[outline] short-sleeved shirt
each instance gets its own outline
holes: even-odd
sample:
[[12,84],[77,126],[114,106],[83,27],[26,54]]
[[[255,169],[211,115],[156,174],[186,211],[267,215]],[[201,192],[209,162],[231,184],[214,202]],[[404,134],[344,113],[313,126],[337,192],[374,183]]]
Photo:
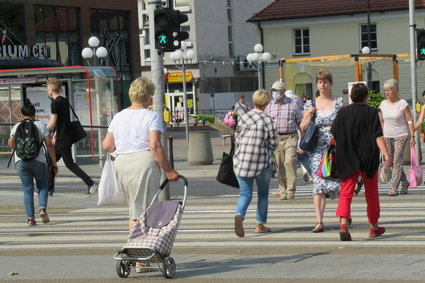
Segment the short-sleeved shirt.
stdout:
[[[34,120],[34,124],[35,124],[38,130],[39,139],[40,143],[42,142],[44,138],[50,134],[48,129],[47,129],[45,125],[38,120]],[[44,150],[41,147],[38,156],[33,160],[36,160],[42,162],[46,162],[46,158]],[[21,121],[13,126],[10,135],[11,137],[15,138],[16,131]],[[16,163],[21,160],[17,155],[15,151],[15,163]]]
[[384,127],[383,129],[384,137],[393,138],[398,137],[405,136],[409,135],[409,131],[407,121],[405,117],[404,111],[408,104],[406,100],[402,99],[395,103],[390,103],[386,100],[382,101],[380,105],[381,113],[384,120]]
[[51,113],[57,115],[56,130],[56,139],[59,140],[63,140],[67,138],[68,129],[70,121],[70,110],[69,103],[67,99],[61,96],[57,96],[51,103]]
[[145,109],[125,109],[115,115],[107,131],[112,133],[115,141],[116,151],[119,154],[126,154],[150,150],[149,141],[149,131],[156,130],[163,132],[163,129],[159,115],[155,112]]
[[260,174],[265,168],[269,168],[275,174],[275,163],[271,152],[277,148],[278,140],[275,124],[272,119],[261,110],[253,109],[240,117],[236,130],[235,137],[235,143],[238,146],[233,159],[235,176],[244,177],[254,177]]
[[272,100],[265,109],[265,113],[271,117],[274,121],[276,125],[279,134],[288,134],[293,133],[297,131],[302,120],[302,110],[299,104],[293,99],[286,96],[282,103],[280,103],[276,100]]
[[237,102],[235,105],[235,111],[239,114],[237,115],[241,116],[246,113],[248,112],[244,109],[249,107],[244,103]]

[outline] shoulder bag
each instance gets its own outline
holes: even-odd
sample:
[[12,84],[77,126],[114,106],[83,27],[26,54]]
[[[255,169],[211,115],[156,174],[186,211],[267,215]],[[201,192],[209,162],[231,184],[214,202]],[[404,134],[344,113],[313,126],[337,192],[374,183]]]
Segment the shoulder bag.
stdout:
[[70,144],[73,144],[79,141],[87,136],[87,134],[80,122],[79,119],[70,103],[69,104],[70,108],[76,120],[70,122],[68,126],[69,128],[69,135],[68,133]]
[[[315,112],[310,123],[306,131],[301,139],[299,147],[303,150],[308,152],[312,152],[317,143],[316,133],[317,127],[316,123],[315,125],[315,120],[316,114]],[[312,106],[315,107],[315,103],[313,99],[312,102]]]
[[231,149],[229,153],[229,154],[223,152],[223,155],[220,167],[219,168],[216,180],[223,184],[231,186],[237,188],[239,188],[239,184],[233,169],[233,158],[234,154],[235,146],[234,138],[232,137],[231,145]]

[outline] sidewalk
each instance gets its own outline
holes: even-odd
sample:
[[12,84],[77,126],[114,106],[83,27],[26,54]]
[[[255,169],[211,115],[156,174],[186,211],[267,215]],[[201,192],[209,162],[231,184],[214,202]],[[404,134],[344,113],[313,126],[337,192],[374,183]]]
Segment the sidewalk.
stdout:
[[[208,127],[191,127],[191,131],[198,130],[204,130],[210,132],[213,155],[213,164],[209,165],[190,165],[188,161],[188,150],[186,144],[185,133],[184,128],[172,129],[168,129],[167,136],[173,136],[173,144],[174,166],[178,173],[188,178],[198,178],[202,179],[211,178],[215,179],[219,167],[223,152],[230,152],[230,139],[226,139],[224,144],[220,133]],[[59,172],[56,178],[56,182],[83,182],[63,165],[59,167]],[[8,169],[0,169],[0,184],[10,184],[20,182],[16,172],[16,170]],[[102,172],[102,168],[98,163],[93,165],[80,165],[81,168],[90,176],[95,180],[99,180]]]

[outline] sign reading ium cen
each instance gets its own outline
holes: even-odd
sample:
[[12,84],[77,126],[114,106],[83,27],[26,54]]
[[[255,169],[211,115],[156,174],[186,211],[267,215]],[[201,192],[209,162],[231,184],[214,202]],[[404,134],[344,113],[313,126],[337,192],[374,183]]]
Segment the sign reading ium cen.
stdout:
[[4,58],[8,57],[13,58],[26,58],[30,57],[37,58],[50,58],[50,46],[38,45],[29,46],[27,45],[0,45],[0,58]]

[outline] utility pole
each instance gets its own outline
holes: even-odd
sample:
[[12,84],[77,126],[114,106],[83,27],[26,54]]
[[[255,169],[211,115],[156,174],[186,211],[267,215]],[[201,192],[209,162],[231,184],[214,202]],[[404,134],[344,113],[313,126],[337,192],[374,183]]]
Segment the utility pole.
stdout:
[[[162,4],[160,0],[149,0],[148,3],[149,31],[150,52],[151,56],[151,79],[155,86],[155,92],[153,98],[153,107],[154,111],[158,113],[162,124],[163,120],[163,113],[164,105],[163,96],[165,92],[164,82],[163,77],[164,67],[163,58],[163,54],[161,50],[155,49],[155,21],[154,23],[155,13],[154,15],[156,9],[160,9]],[[164,125],[164,130],[161,141],[165,152],[168,152],[167,147],[167,129]],[[170,198],[169,188],[168,186],[159,194],[159,199],[166,200]],[[139,5],[142,5],[143,0],[139,0]],[[165,180],[164,176],[161,181]]]
[[[413,121],[416,121],[417,117],[416,109],[417,93],[416,95],[417,89],[417,84],[416,61],[416,53],[415,34],[415,30],[416,26],[415,21],[415,0],[409,0],[409,19],[410,41],[410,50],[411,72],[411,91],[413,115]],[[418,131],[415,131],[416,150],[419,154],[421,153],[419,135]],[[421,159],[420,159],[418,155],[419,162]]]

